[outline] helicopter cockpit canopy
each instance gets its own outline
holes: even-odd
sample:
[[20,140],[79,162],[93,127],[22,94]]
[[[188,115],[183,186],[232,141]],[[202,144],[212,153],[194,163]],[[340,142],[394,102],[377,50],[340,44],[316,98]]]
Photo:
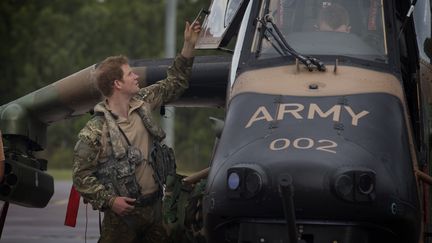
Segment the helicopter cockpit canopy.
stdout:
[[220,47],[226,46],[230,40],[235,34],[236,28],[240,24],[241,18],[247,6],[248,0],[213,0],[210,7],[209,12],[202,24],[202,30],[196,46],[197,49],[216,49]]
[[[268,9],[268,14],[292,48],[298,52],[309,55],[340,55],[353,57],[368,60],[368,61],[387,62],[387,54],[388,50],[385,35],[386,33],[384,21],[383,0],[329,0],[325,1],[319,0],[271,0]],[[262,47],[260,58],[271,58],[279,55],[277,51],[272,47],[271,37],[269,41],[261,35],[257,34],[253,52]],[[261,45],[259,43],[261,38],[263,38]],[[259,33],[259,25],[256,32]]]

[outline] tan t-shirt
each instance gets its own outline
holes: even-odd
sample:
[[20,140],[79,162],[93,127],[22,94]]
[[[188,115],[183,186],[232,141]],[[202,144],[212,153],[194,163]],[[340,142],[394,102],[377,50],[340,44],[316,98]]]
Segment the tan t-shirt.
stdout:
[[141,194],[146,195],[154,192],[158,190],[158,186],[155,181],[153,176],[154,170],[148,162],[150,146],[152,143],[151,138],[140,117],[137,111],[133,112],[137,107],[132,107],[129,112],[129,116],[128,119],[120,117],[117,119],[117,123],[124,132],[128,138],[132,145],[136,146],[140,149],[142,154],[145,159],[136,169],[136,176],[138,183],[141,187]]
[[4,152],[3,148],[2,135],[0,130],[0,162],[5,160]]

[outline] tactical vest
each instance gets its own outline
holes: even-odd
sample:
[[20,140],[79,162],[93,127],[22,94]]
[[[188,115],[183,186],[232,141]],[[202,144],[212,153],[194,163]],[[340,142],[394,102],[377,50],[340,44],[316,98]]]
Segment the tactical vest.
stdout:
[[140,195],[140,187],[136,180],[135,171],[136,165],[133,163],[131,163],[126,155],[120,159],[116,159],[112,155],[105,161],[99,161],[98,168],[96,176],[100,181],[106,188],[108,190],[115,192],[119,196],[134,198],[138,198]]
[[[101,183],[105,186],[107,190],[115,192],[119,196],[137,198],[141,195],[140,190],[141,189],[136,179],[135,170],[138,163],[130,161],[130,157],[128,155],[128,148],[123,141],[122,135],[116,122],[112,114],[108,110],[104,109],[101,111],[96,111],[94,115],[97,117],[104,117],[108,132],[101,135],[104,136],[108,135],[108,140],[105,154],[98,161],[96,176]],[[137,111],[145,127],[154,140],[158,142],[164,139],[165,135],[164,131],[152,120],[149,113],[143,107],[139,107],[136,111]]]

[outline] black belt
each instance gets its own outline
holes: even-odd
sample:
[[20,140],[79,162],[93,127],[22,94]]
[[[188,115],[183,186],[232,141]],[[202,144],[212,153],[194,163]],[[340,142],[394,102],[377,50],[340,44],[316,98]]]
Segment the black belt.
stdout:
[[149,194],[139,196],[135,202],[134,206],[148,206],[153,204],[160,199],[162,195],[161,194],[158,189],[156,192]]

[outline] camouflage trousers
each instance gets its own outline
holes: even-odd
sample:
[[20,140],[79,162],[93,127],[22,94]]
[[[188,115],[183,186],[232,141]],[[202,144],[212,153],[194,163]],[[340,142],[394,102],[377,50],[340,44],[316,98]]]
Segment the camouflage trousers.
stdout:
[[141,207],[137,207],[127,216],[121,217],[114,213],[113,211],[109,210],[104,213],[104,219],[103,219],[101,236],[98,242],[101,243],[139,243],[137,242],[160,243],[167,242],[167,234],[162,223],[161,200],[157,200],[156,202],[148,206]]

